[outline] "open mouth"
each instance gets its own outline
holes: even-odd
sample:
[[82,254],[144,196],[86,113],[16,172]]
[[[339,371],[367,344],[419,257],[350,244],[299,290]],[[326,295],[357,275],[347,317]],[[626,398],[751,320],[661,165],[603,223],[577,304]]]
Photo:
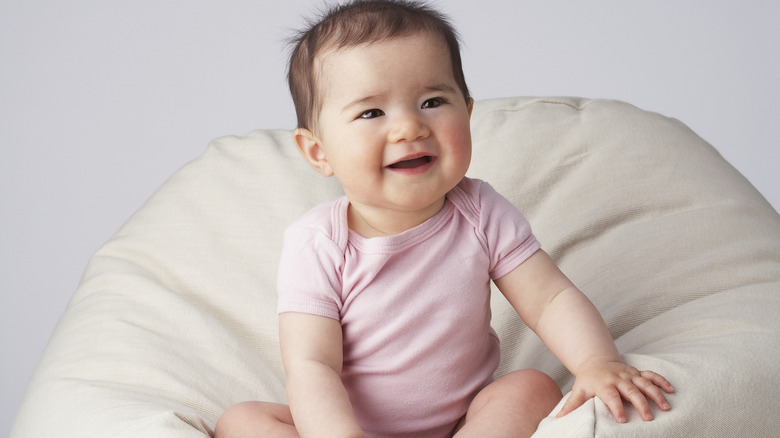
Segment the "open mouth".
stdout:
[[392,164],[387,167],[395,169],[412,169],[423,166],[433,161],[434,157],[430,156],[423,156],[415,158],[401,161]]

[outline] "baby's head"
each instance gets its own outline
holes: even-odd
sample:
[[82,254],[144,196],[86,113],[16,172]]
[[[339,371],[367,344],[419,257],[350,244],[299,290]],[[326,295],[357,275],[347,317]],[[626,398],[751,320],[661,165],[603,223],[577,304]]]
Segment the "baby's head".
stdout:
[[402,232],[422,223],[442,208],[447,193],[462,180],[468,169],[471,156],[470,118],[472,103],[464,80],[455,32],[439,14],[419,4],[406,1],[362,0],[335,9],[301,35],[291,58],[290,69],[290,86],[298,115],[298,126],[293,135],[298,149],[311,166],[324,176],[336,176],[349,200],[349,228],[365,237]]
[[324,14],[321,19],[313,22],[296,37],[288,68],[288,81],[296,111],[298,128],[315,129],[323,101],[322,85],[317,82],[322,77],[320,57],[325,52],[342,49],[425,33],[438,36],[442,39],[448,48],[453,76],[465,99],[470,101],[470,94],[463,73],[457,34],[443,15],[419,1],[399,0],[354,0],[346,4],[335,7]]

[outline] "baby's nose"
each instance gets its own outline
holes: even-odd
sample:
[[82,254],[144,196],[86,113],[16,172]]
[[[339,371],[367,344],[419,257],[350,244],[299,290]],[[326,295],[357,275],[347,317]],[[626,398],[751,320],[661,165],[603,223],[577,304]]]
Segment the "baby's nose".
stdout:
[[394,122],[393,129],[391,133],[391,141],[394,143],[405,141],[409,142],[419,140],[428,136],[430,133],[428,126],[419,116],[410,114],[399,116]]

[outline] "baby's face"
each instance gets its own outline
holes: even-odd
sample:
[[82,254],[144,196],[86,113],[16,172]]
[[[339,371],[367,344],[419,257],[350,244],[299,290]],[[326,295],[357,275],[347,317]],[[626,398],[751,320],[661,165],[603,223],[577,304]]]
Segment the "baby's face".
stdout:
[[323,101],[314,135],[321,146],[325,158],[326,174],[333,171],[354,207],[399,212],[419,212],[425,209],[438,210],[443,203],[445,194],[463,178],[469,166],[471,154],[470,118],[471,101],[467,101],[454,79],[448,49],[443,40],[427,33],[332,51],[322,54],[317,65],[320,70],[319,87]]

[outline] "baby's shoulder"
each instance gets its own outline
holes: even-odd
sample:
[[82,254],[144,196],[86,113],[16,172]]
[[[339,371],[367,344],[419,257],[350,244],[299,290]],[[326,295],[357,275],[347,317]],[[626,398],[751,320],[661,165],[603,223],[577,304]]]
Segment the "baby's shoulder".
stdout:
[[450,192],[459,193],[466,197],[477,201],[482,198],[502,197],[487,181],[475,178],[464,177],[456,187]]
[[474,215],[478,217],[485,213],[486,208],[489,211],[504,199],[490,184],[480,179],[468,178],[464,178],[459,184],[448,193],[448,197],[453,204],[464,214],[468,216]]
[[287,227],[285,231],[285,241],[298,240],[312,241],[314,239],[323,239],[332,241],[338,246],[342,246],[346,241],[348,230],[346,218],[348,203],[346,197],[342,197],[324,202],[315,206],[298,218]]

